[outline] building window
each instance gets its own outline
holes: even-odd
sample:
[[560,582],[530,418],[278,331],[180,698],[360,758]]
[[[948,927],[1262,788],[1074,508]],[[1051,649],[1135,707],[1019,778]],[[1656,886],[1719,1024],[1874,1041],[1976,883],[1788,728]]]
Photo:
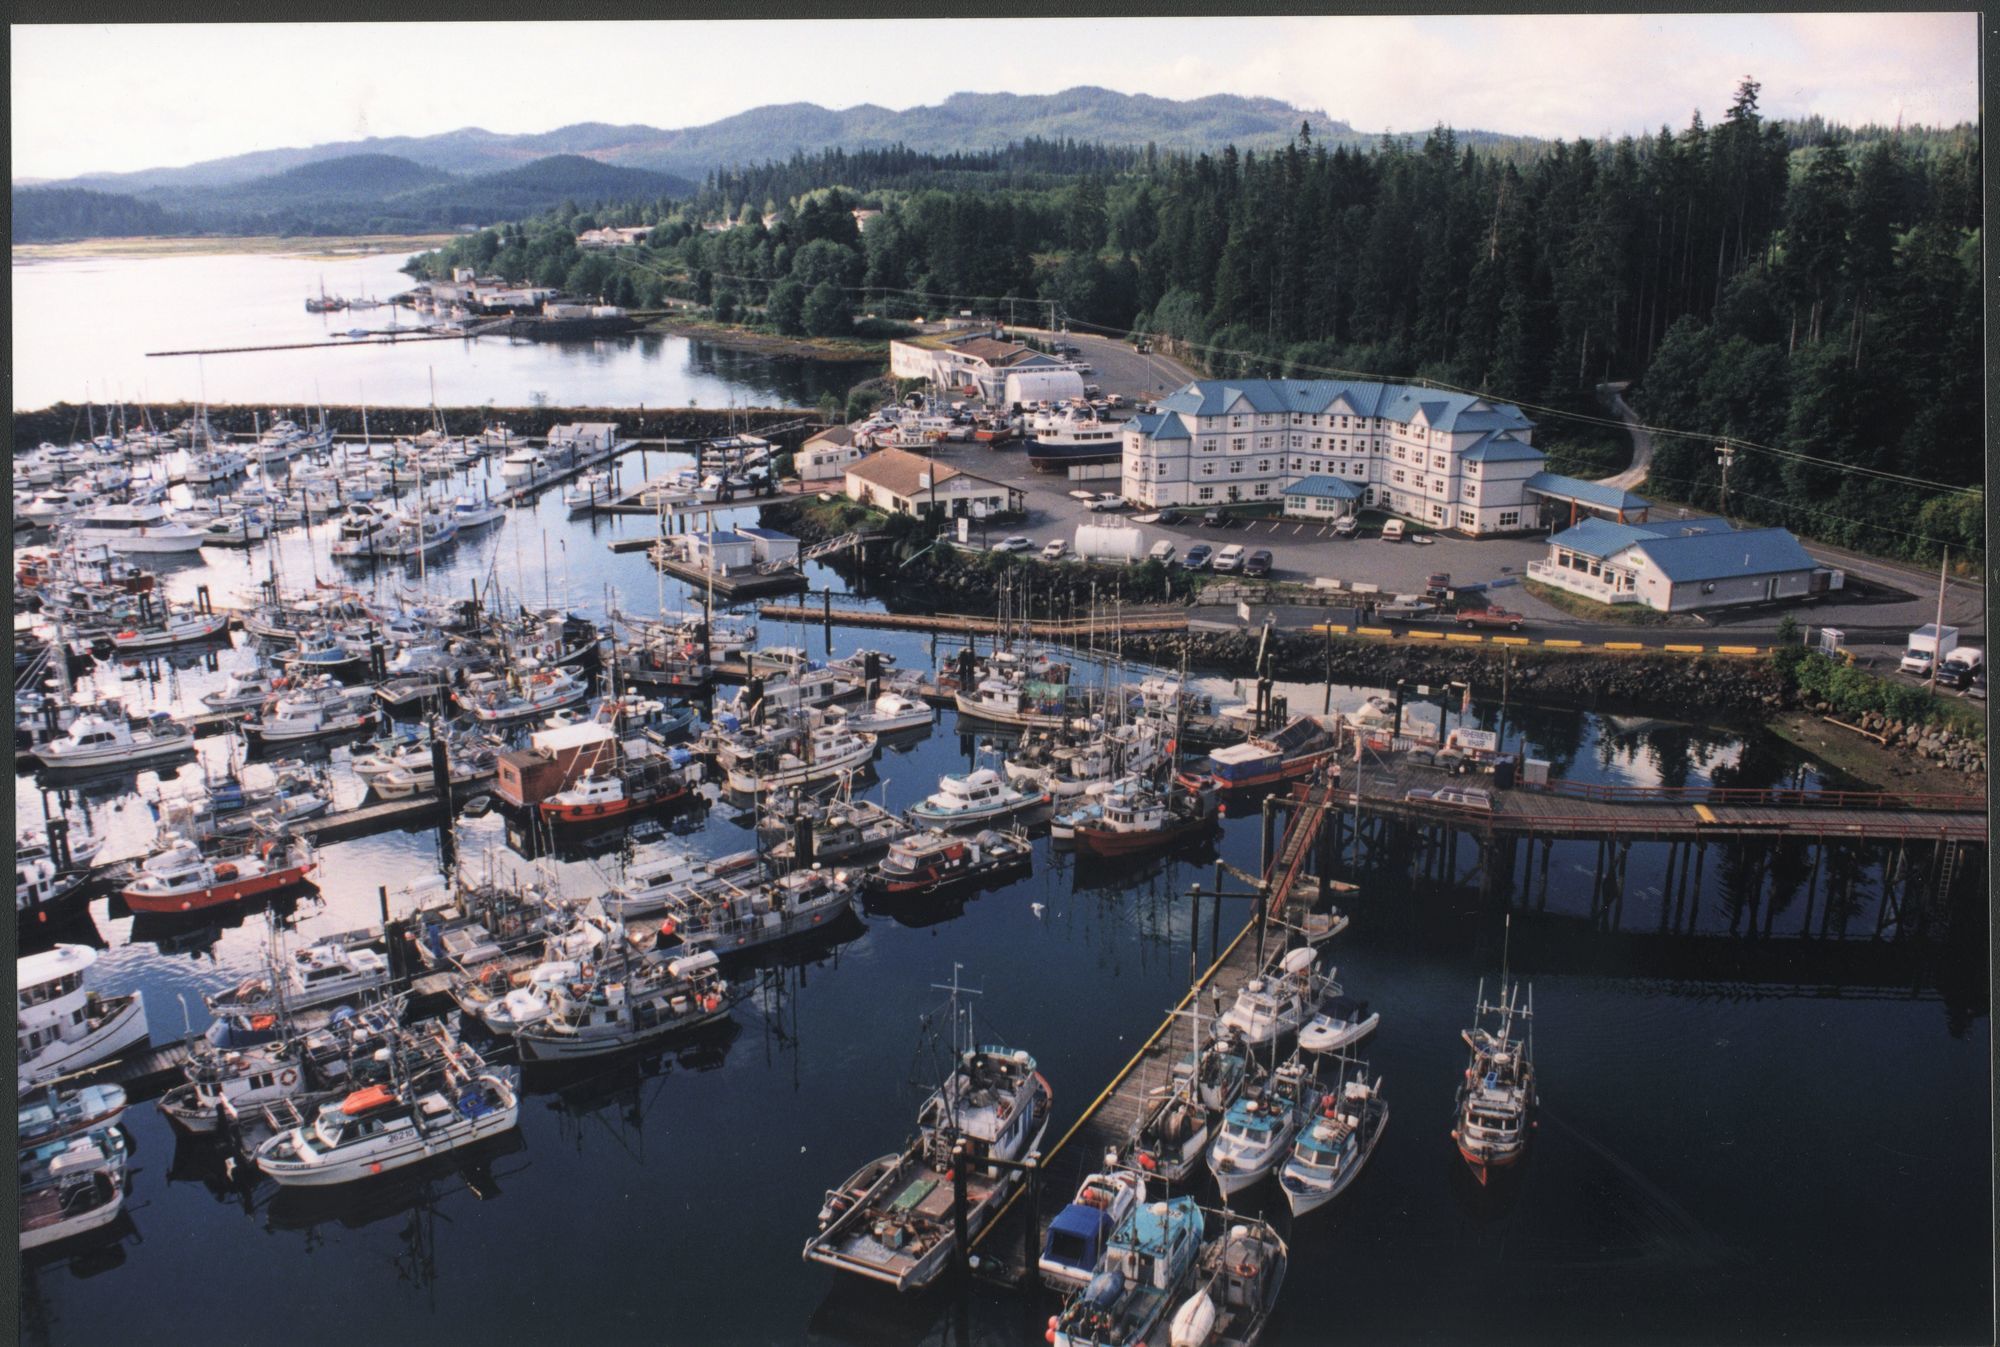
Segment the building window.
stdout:
[[1516,527],[1519,523],[1519,511],[1502,512],[1498,518],[1498,526],[1502,528]]
[[1272,462],[1268,459],[1259,459],[1257,465],[1257,472],[1260,474],[1267,474],[1271,471],[1270,464]]
[[1210,502],[1214,500],[1215,496],[1215,488],[1212,486],[1200,486],[1197,491],[1197,499],[1202,502]]
[[1406,475],[1403,470],[1397,469],[1392,474],[1392,480],[1395,484],[1400,485],[1404,483],[1406,479]]
[[1215,473],[1215,464],[1212,462],[1204,462],[1201,466],[1200,471],[1202,476],[1207,477],[1212,477]]
[[1464,495],[1467,500],[1477,500],[1477,488],[1476,484],[1468,482],[1465,487]]
[[1464,528],[1476,528],[1477,521],[1474,512],[1460,509],[1458,518],[1460,526]]
[[1244,464],[1242,460],[1234,460],[1229,463],[1229,473],[1232,475],[1239,475],[1243,472]]
[[1242,452],[1247,450],[1248,444],[1247,438],[1239,437],[1231,439],[1229,446],[1230,452]]
[[1445,521],[1445,511],[1444,506],[1433,504],[1430,512],[1432,521],[1441,523]]
[[1468,475],[1475,476],[1479,474],[1479,464],[1476,461],[1465,463],[1465,471]]
[[1405,457],[1404,448],[1400,445],[1396,445],[1393,450],[1393,456],[1398,461],[1404,461]]
[[1259,482],[1256,485],[1254,494],[1258,497],[1267,497],[1269,494],[1269,488],[1270,484],[1267,482]]
[[1443,470],[1447,465],[1447,461],[1445,455],[1434,455],[1434,461],[1433,465],[1436,470]]
[[1304,437],[1297,435],[1290,436],[1290,447],[1295,449],[1303,447]]

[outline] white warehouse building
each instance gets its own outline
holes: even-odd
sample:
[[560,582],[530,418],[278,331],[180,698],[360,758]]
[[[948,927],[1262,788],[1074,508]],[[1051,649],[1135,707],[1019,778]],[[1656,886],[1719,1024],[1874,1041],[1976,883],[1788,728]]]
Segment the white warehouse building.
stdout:
[[1282,502],[1287,486],[1305,477],[1325,477],[1349,484],[1360,493],[1359,503],[1438,529],[1478,536],[1533,530],[1538,524],[1539,500],[1526,483],[1543,468],[1544,455],[1531,444],[1533,424],[1518,407],[1475,396],[1408,385],[1351,381],[1209,380],[1193,382],[1160,400],[1155,410],[1126,423],[1122,495],[1148,508]]

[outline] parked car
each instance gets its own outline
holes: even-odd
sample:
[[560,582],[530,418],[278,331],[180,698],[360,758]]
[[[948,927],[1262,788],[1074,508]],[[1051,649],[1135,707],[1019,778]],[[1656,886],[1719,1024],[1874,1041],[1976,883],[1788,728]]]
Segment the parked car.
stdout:
[[1114,495],[1105,495],[1094,500],[1089,504],[1089,509],[1094,512],[1115,512],[1127,509],[1129,504],[1124,498]]
[[991,550],[995,552],[1004,553],[1026,552],[1032,550],[1034,546],[1032,540],[1024,536],[1016,535],[1007,537],[992,545]]
[[1197,543],[1190,547],[1180,560],[1181,567],[1188,570],[1202,570],[1208,565],[1213,552],[1211,546],[1205,543]]
[[1456,620],[1461,627],[1471,629],[1480,627],[1493,628],[1503,628],[1510,632],[1519,632],[1525,621],[1524,615],[1507,610],[1489,607],[1475,610],[1462,610],[1456,614]]
[[1221,573],[1236,572],[1242,567],[1246,550],[1241,544],[1232,544],[1223,548],[1213,559],[1212,568],[1215,572]]
[[1173,525],[1183,522],[1185,517],[1182,512],[1174,508],[1167,508],[1159,511],[1158,522],[1162,524]]
[[1223,511],[1219,509],[1209,509],[1203,513],[1201,520],[1201,527],[1214,527],[1225,528],[1229,527],[1229,516]]
[[1274,559],[1270,550],[1260,549],[1250,553],[1243,563],[1242,570],[1243,574],[1254,577],[1261,577],[1269,575]]
[[1354,536],[1358,527],[1357,520],[1352,516],[1342,516],[1334,521],[1332,525],[1332,531],[1335,536],[1344,537]]
[[1383,525],[1380,536],[1383,541],[1396,542],[1403,541],[1405,536],[1405,526],[1403,521],[1399,519],[1391,519]]
[[1057,538],[1048,542],[1042,550],[1042,556],[1045,561],[1056,561],[1063,557],[1067,549],[1067,542],[1063,539]]
[[1148,556],[1150,560],[1164,564],[1172,564],[1176,551],[1175,545],[1169,541],[1161,540],[1155,543],[1149,551]]

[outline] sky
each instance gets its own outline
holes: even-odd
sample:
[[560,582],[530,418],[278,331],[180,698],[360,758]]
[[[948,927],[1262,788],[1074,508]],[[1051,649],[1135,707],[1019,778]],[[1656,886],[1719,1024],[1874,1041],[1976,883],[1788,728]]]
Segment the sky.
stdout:
[[496,132],[540,132],[582,120],[692,127],[767,103],[802,101],[839,109],[867,101],[896,109],[938,102],[953,92],[1049,93],[1084,84],[1182,99],[1220,93],[1274,97],[1371,131],[1422,132],[1437,124],[1548,137],[1642,134],[1722,117],[1742,76],[1758,79],[1766,116],[1818,114],[1837,122],[1953,124],[1978,118],[1978,17],[1972,13],[948,20],[442,24],[16,25],[11,28],[12,174],[18,180],[174,166],[256,150],[392,135],[428,135],[474,124]]

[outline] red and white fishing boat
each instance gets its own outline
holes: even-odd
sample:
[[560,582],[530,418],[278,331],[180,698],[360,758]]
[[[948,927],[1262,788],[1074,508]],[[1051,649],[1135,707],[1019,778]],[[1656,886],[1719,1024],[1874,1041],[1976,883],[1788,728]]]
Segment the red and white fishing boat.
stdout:
[[268,839],[252,850],[229,856],[206,856],[192,843],[178,837],[144,862],[141,875],[121,892],[131,910],[158,913],[178,913],[227,904],[300,883],[316,867],[317,856],[303,839],[284,843]]
[[603,819],[680,800],[689,794],[688,784],[664,761],[656,763],[635,763],[584,778],[573,787],[542,800],[538,808],[543,817],[557,823],[575,824]]
[[1122,780],[1101,798],[1101,815],[1075,823],[1072,842],[1080,853],[1106,858],[1139,854],[1212,832],[1217,826],[1219,810],[1216,790],[1207,781],[1191,788],[1177,782],[1161,790],[1136,777]]

